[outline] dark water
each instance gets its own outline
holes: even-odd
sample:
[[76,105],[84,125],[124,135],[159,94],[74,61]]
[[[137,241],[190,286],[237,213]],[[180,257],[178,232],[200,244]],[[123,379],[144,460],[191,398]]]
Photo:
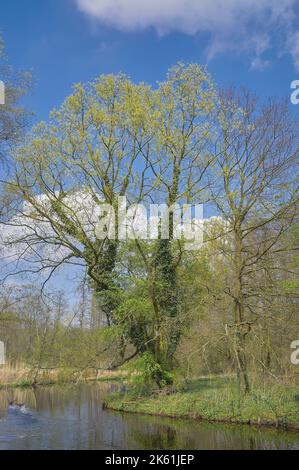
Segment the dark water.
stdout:
[[[274,430],[252,428],[248,426],[236,426],[212,424],[188,420],[178,420],[117,413],[101,409],[104,396],[113,390],[114,385],[103,383],[95,384],[83,384],[76,386],[48,387],[31,390],[0,391],[0,450],[47,449],[94,449],[113,450],[128,449],[168,450],[181,449],[188,450],[201,449],[299,449],[299,433],[287,433]],[[8,402],[15,399],[18,404],[26,403],[26,408],[8,409]]]

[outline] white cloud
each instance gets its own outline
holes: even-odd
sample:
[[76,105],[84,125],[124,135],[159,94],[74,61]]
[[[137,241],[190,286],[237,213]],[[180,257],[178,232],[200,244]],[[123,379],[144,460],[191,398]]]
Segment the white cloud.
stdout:
[[295,0],[239,0],[141,0],[76,0],[79,7],[82,11],[121,30],[134,31],[153,27],[161,34],[173,31],[179,31],[189,34],[194,34],[200,31],[215,32],[225,32],[236,27],[241,27],[260,16],[261,21],[263,17],[271,21],[276,21],[279,17],[286,21],[292,19],[292,8]]
[[[179,32],[192,35],[202,32],[210,34],[210,40],[207,50],[208,59],[212,59],[215,55],[228,50],[250,53],[252,57],[252,68],[261,69],[270,64],[261,56],[271,48],[276,27],[283,27],[279,30],[292,30],[292,24],[295,17],[294,8],[297,0],[141,0],[74,0],[81,11],[97,21],[122,31],[133,32],[154,28],[159,35],[165,35],[172,32]],[[287,33],[285,33],[284,44],[280,44],[279,48],[284,49],[288,41]]]
[[251,69],[253,70],[257,70],[262,71],[270,67],[271,64],[270,61],[261,59],[260,57],[256,57],[252,60],[251,65]]

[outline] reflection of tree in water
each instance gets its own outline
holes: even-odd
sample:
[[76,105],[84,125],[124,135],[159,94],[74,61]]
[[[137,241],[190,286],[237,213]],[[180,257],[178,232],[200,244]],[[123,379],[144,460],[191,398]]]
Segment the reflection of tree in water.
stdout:
[[165,418],[158,418],[149,416],[133,415],[126,415],[125,420],[129,430],[128,441],[131,445],[138,449],[173,450],[181,448],[188,449],[195,448],[195,442],[191,434],[185,435],[181,432],[180,425],[180,421],[176,422],[173,420]]
[[165,450],[185,449],[186,450],[209,450],[213,449],[217,450],[234,449],[246,450],[251,449],[282,449],[291,448],[298,443],[298,436],[291,433],[278,432],[274,429],[258,428],[247,426],[203,422],[192,420],[169,419],[169,418],[134,415],[126,415],[125,420],[129,430],[127,441],[131,444],[131,448]]
[[138,445],[139,448],[144,449],[177,449],[177,434],[176,430],[168,426],[154,426],[150,425],[144,426],[144,424],[141,426],[137,426],[131,429],[130,434],[130,439],[134,440]]
[[100,383],[98,384],[61,385],[46,386],[48,387],[28,388],[8,389],[0,391],[0,412],[4,412],[7,408],[9,402],[23,403],[30,409],[38,411],[49,411],[55,415],[63,412],[65,408],[75,404],[78,408],[84,402],[97,406],[102,402],[105,395],[113,390],[114,386],[108,383]]
[[9,403],[12,402],[19,404],[25,404],[29,408],[35,410],[37,405],[36,402],[36,397],[35,393],[33,389],[8,389],[0,391],[0,413],[2,414],[6,412]]

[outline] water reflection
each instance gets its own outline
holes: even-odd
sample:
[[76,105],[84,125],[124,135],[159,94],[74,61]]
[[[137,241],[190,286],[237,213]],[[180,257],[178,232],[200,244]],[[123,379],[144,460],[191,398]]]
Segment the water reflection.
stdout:
[[[96,383],[65,386],[44,387],[33,390],[19,390],[0,391],[0,450],[9,449],[155,449],[192,449],[276,449],[299,448],[299,434],[281,432],[274,430],[251,428],[247,426],[234,426],[204,423],[190,420],[180,420],[116,413],[102,409],[103,398],[116,388],[116,384]],[[8,407],[10,402],[21,404],[25,403],[25,408]]]

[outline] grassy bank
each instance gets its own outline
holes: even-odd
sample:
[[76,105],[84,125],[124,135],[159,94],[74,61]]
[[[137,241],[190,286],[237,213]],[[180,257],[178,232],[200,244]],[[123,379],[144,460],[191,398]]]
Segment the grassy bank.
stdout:
[[148,396],[139,396],[132,391],[124,394],[115,394],[106,398],[105,406],[112,410],[180,418],[189,418],[220,422],[274,426],[289,429],[299,429],[299,400],[298,387],[278,384],[269,384],[263,388],[254,388],[250,394],[246,395],[240,394],[235,380],[227,378],[216,378],[210,379],[204,378],[188,382],[175,393],[169,394],[158,393]]

